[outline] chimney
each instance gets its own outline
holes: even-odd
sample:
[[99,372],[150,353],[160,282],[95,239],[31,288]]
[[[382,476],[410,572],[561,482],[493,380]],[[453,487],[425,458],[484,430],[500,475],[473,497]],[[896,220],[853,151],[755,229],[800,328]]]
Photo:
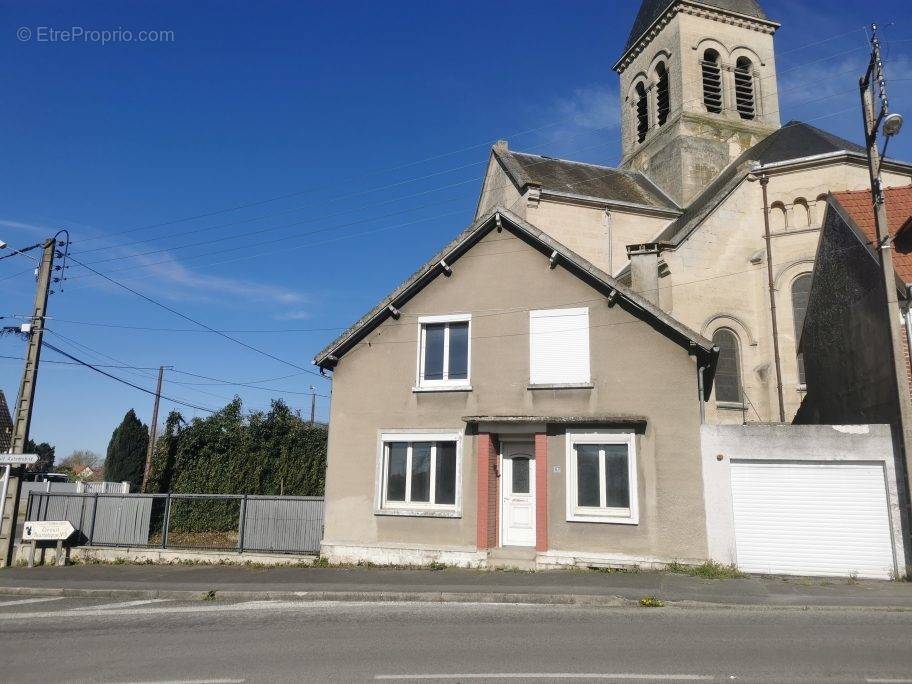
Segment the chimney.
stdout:
[[504,140],[499,140],[495,143],[494,147],[495,151],[504,152],[508,151],[508,141]]
[[659,256],[668,244],[655,242],[630,245],[626,246],[631,268],[631,289],[655,305],[659,307]]

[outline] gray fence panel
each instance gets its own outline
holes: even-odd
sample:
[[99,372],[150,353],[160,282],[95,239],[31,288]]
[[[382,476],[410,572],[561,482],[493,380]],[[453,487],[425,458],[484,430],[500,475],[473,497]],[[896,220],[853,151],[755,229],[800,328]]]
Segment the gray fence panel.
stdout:
[[[92,543],[97,545],[144,546],[149,544],[152,504],[153,499],[149,497],[98,497],[94,529],[92,531]],[[90,503],[93,497],[85,499],[86,503]]]
[[324,502],[323,498],[299,497],[256,497],[250,496],[247,501],[244,523],[243,545],[245,550],[288,552],[315,552],[319,550],[323,532]]

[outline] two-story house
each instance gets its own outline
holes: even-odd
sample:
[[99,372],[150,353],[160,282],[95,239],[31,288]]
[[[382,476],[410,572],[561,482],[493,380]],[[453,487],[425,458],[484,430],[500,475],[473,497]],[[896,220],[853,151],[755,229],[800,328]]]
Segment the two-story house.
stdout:
[[474,566],[503,564],[547,567],[578,563],[648,564],[708,557],[701,475],[700,429],[703,400],[711,388],[715,356],[710,343],[573,251],[505,209],[499,207],[468,228],[346,332],[317,355],[316,364],[333,372],[323,554],[336,561],[412,564],[434,562]]

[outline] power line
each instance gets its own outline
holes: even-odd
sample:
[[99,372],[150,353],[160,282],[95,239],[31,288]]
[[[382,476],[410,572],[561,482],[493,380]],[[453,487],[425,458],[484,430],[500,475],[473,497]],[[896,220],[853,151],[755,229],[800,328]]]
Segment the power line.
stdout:
[[288,361],[240,340],[214,328],[140,292],[101,272],[71,257],[72,261],[86,268],[107,281],[125,290],[146,301],[228,340],[249,350],[283,364],[326,380],[325,376],[321,374]]
[[[125,385],[154,396],[156,393],[153,391],[114,375],[94,365],[80,359],[58,348],[52,344],[45,341],[44,346],[69,359],[100,374]],[[215,410],[192,404],[165,396],[161,394],[161,398],[176,404],[203,411],[210,413],[215,413]]]

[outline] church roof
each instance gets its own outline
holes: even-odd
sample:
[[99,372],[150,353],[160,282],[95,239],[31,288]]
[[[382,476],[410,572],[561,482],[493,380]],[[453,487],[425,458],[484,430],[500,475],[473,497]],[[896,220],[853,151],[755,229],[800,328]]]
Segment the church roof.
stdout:
[[734,161],[701,193],[692,202],[677,219],[670,224],[655,240],[678,244],[734,189],[748,171],[750,163],[755,162],[766,165],[832,153],[843,152],[863,155],[866,151],[860,145],[805,123],[792,120],[746,151]]
[[[642,4],[630,32],[624,51],[626,53],[637,41],[667,9],[680,0],[643,0]],[[762,20],[770,21],[757,0],[694,0],[698,4],[733,13],[744,15]]]
[[521,188],[530,185],[540,186],[543,190],[639,205],[672,211],[679,210],[678,206],[642,173],[531,154],[515,152],[495,147],[494,154],[515,183]]

